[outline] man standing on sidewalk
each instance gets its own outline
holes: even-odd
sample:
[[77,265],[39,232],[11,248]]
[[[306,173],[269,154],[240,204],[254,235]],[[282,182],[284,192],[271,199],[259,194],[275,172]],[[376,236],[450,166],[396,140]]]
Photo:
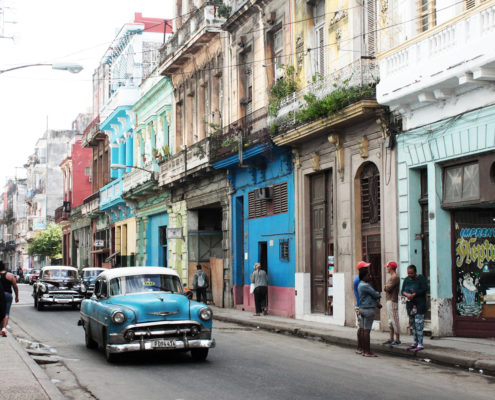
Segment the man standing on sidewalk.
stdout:
[[206,290],[209,285],[208,277],[206,273],[202,271],[202,267],[199,263],[197,266],[197,271],[193,278],[193,287],[196,291],[197,301],[199,302],[203,301],[206,305],[207,303]]
[[[397,262],[391,261],[386,266],[387,271],[390,276],[385,285],[384,290],[386,294],[386,301],[388,321],[390,330],[390,339],[382,344],[391,345],[400,345],[400,333],[398,311],[398,297],[400,285],[400,278],[396,271],[397,269]],[[395,334],[395,341],[394,338],[394,332]]]
[[362,323],[362,319],[359,310],[359,296],[358,287],[360,282],[359,275],[359,270],[362,268],[368,268],[372,264],[361,261],[356,266],[358,273],[355,278],[353,282],[353,288],[356,301],[355,306],[356,325],[358,329],[357,332],[357,347],[356,354],[363,354],[363,332],[364,332]]

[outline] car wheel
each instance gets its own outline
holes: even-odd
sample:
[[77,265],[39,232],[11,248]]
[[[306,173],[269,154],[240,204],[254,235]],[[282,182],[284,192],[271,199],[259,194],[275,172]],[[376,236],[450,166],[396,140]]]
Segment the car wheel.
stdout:
[[196,361],[205,361],[207,358],[209,349],[205,348],[200,348],[202,349],[193,349],[191,350],[191,354],[192,358]]
[[107,350],[107,334],[104,330],[103,335],[103,349],[107,362],[112,363],[114,363],[116,360],[116,354],[112,353]]
[[36,308],[38,311],[42,311],[43,309],[43,304],[37,296],[35,299],[36,304]]
[[89,331],[89,326],[88,326],[84,328],[85,332],[85,343],[87,348],[89,349],[93,349],[97,347],[97,343],[92,339],[91,334]]

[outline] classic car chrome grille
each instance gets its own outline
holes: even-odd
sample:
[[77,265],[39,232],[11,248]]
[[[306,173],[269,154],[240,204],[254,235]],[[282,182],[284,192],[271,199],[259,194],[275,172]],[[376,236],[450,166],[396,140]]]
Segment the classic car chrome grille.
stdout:
[[188,321],[189,323],[179,322],[170,323],[170,322],[158,324],[157,323],[151,324],[140,324],[128,327],[124,333],[124,337],[129,341],[136,339],[147,338],[159,338],[182,337],[186,336],[191,337],[199,336],[201,329],[201,325],[194,321]]
[[51,295],[56,295],[58,296],[63,295],[67,295],[68,297],[77,296],[79,295],[79,292],[75,291],[60,290],[58,291],[57,291],[52,290],[47,293]]

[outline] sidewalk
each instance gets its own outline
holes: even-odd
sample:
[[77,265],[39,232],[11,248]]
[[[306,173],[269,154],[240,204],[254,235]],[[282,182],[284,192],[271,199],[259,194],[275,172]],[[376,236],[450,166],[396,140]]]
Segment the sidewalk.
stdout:
[[44,372],[28,354],[24,348],[9,334],[8,338],[0,337],[0,399],[5,400],[61,400],[65,398]]
[[[412,337],[408,335],[401,335],[402,346],[391,346],[381,344],[390,338],[388,332],[372,331],[371,336],[372,348],[374,352],[394,355],[432,362],[454,367],[471,368],[478,372],[482,370],[484,374],[495,375],[495,339],[465,338],[452,337],[438,338],[424,337],[424,343],[425,349],[417,353],[407,350],[407,346],[412,343]],[[317,322],[312,322],[274,316],[253,316],[251,312],[229,309],[225,309],[212,306],[215,320],[230,322],[280,333],[290,334],[295,336],[318,339],[327,343],[355,348],[357,344],[355,328],[338,326]]]

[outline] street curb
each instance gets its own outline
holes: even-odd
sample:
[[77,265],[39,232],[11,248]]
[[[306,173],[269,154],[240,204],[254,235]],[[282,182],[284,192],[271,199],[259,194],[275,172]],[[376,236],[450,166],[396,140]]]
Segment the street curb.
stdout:
[[30,357],[26,351],[16,340],[11,334],[7,338],[9,341],[11,346],[18,354],[29,369],[40,385],[42,389],[46,394],[50,400],[67,400],[60,391],[36,362]]
[[[399,347],[386,345],[372,341],[372,346],[373,350],[380,353],[391,354],[398,356],[405,357],[417,360],[423,360],[447,366],[483,370],[483,374],[490,375],[495,375],[495,360],[487,359],[480,359],[459,354],[453,354],[445,352],[445,349],[436,346],[430,349],[425,349],[418,353],[408,350],[403,346]],[[357,343],[356,339],[352,337],[345,337],[335,336],[328,333],[323,329],[312,329],[282,326],[266,321],[251,321],[224,315],[219,315],[214,313],[214,319],[224,322],[234,323],[283,334],[288,334],[303,338],[315,338],[327,343],[347,347],[356,347]]]

